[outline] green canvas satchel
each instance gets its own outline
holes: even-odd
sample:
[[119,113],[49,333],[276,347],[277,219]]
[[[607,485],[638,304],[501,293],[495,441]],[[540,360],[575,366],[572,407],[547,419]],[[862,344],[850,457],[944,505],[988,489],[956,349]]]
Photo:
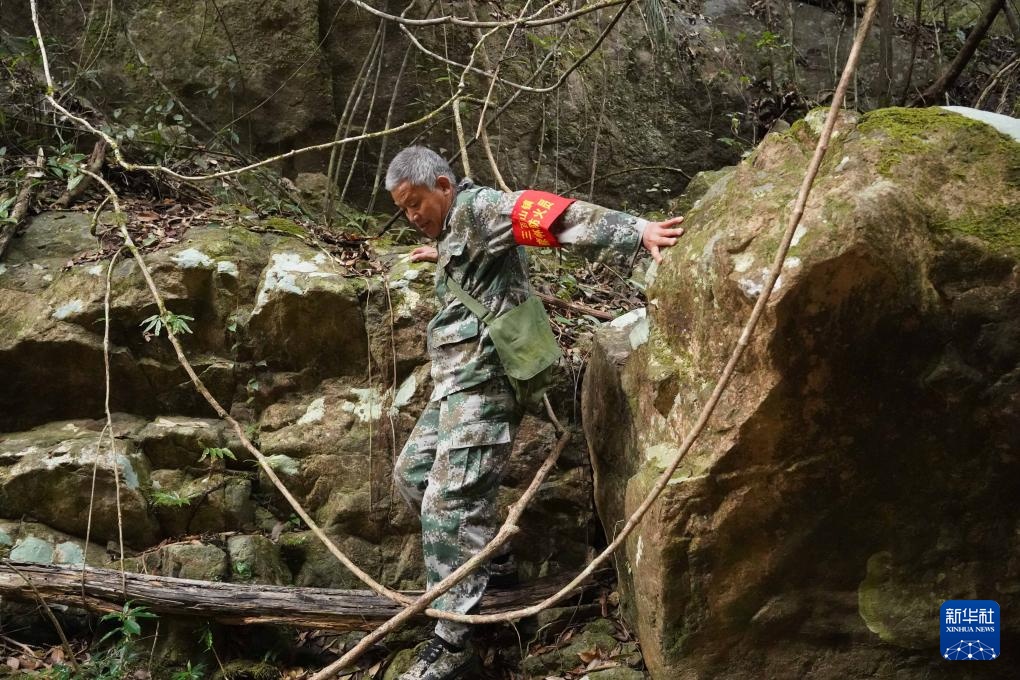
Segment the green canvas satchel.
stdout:
[[552,330],[543,305],[537,297],[529,297],[526,301],[497,317],[476,299],[468,294],[455,280],[444,271],[446,285],[470,311],[488,326],[491,338],[520,405],[529,410],[535,410],[541,407],[545,393],[555,380],[556,367],[562,354]]

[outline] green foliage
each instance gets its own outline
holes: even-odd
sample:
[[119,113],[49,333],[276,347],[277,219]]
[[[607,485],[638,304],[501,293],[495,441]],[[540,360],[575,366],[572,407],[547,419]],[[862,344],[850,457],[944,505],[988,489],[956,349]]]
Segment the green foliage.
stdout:
[[754,47],[764,50],[770,50],[789,46],[780,35],[769,30],[765,30],[756,42]]
[[206,670],[204,665],[200,664],[193,667],[190,661],[189,661],[184,669],[174,672],[171,677],[171,680],[201,680],[206,677]]
[[181,507],[190,504],[190,498],[185,496],[181,496],[177,491],[167,492],[157,490],[152,492],[150,499],[151,504],[156,507]]
[[215,461],[223,461],[226,457],[236,461],[236,457],[229,448],[208,447],[203,450],[202,456],[199,458],[199,462],[209,459],[211,463]]
[[11,197],[6,199],[0,198],[0,224],[9,223],[13,223],[14,219],[12,215],[14,203],[16,202],[16,197]]
[[246,562],[235,562],[233,565],[234,574],[241,579],[250,579],[252,575],[252,566]]
[[526,35],[529,41],[542,51],[547,51],[553,47],[557,42],[557,36],[552,34],[544,36],[542,36],[532,32],[528,32]]
[[165,315],[153,315],[142,321],[139,325],[144,326],[143,330],[143,334],[147,336],[150,335],[159,336],[161,330],[164,326],[175,335],[183,333],[193,333],[186,321],[194,321],[194,318],[186,315],[177,315],[168,311]]
[[44,168],[46,173],[51,177],[66,183],[66,190],[70,191],[81,182],[85,176],[81,171],[81,166],[86,158],[86,154],[74,153],[70,144],[64,144],[52,154],[47,157]]
[[205,651],[212,651],[214,643],[212,631],[208,623],[206,624],[199,635],[199,641]]
[[349,232],[353,232],[362,235],[366,235],[373,232],[376,225],[376,220],[372,215],[353,208],[348,205],[342,205],[337,208],[339,220],[339,224],[344,231]]
[[130,600],[123,605],[122,611],[112,612],[102,617],[100,622],[111,621],[120,626],[108,632],[101,638],[100,642],[119,635],[121,641],[129,641],[141,634],[139,619],[157,618],[157,615],[149,611],[143,606],[134,607]]
[[100,644],[109,640],[114,644],[108,648],[91,656],[86,663],[80,664],[77,673],[69,666],[58,664],[42,673],[41,677],[57,680],[121,680],[130,675],[132,665],[138,660],[139,654],[135,648],[137,640],[141,633],[140,619],[156,618],[156,614],[149,611],[143,606],[133,606],[129,600],[123,606],[121,611],[113,612],[102,617],[100,622],[112,622],[116,626],[101,637]]

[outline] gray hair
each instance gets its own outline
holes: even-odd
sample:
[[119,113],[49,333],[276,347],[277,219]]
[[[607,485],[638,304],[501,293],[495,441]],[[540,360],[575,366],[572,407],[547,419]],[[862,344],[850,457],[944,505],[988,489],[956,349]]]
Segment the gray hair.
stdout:
[[385,187],[387,191],[392,191],[402,183],[406,181],[415,186],[421,186],[430,189],[434,188],[437,180],[441,176],[447,176],[455,187],[458,181],[449,164],[437,153],[425,147],[419,146],[411,146],[403,149],[393,158],[388,167],[385,180]]

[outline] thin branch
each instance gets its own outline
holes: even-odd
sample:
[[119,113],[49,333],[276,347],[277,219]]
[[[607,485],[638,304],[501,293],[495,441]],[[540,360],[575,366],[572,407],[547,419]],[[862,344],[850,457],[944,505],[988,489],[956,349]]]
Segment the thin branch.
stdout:
[[541,299],[544,303],[597,318],[602,320],[609,321],[616,318],[613,314],[592,308],[581,304],[563,300],[554,296],[536,291],[532,293]]
[[[353,82],[334,136],[334,143],[349,133],[351,121],[360,103],[366,83],[366,75],[376,51],[384,23],[380,22],[374,35],[371,45]],[[331,221],[333,213],[333,202],[336,189],[336,174],[346,152],[346,146],[334,146],[331,150],[327,171],[325,214],[327,221]]]
[[[112,286],[112,274],[116,260],[122,249],[118,249],[114,254],[107,269],[104,303],[104,337],[103,341],[104,357],[104,377],[105,381],[104,402],[104,410],[106,418],[105,428],[110,440],[110,453],[112,461],[112,469],[116,487],[116,503],[119,557],[122,582],[122,589],[126,592],[124,556],[123,522],[120,487],[120,468],[116,455],[116,441],[110,406],[111,386],[110,347],[110,302]],[[101,432],[97,449],[97,460],[102,439]]]
[[[338,660],[312,676],[311,680],[327,680],[339,671],[347,667],[386,635],[416,615],[424,611],[432,601],[453,587],[469,574],[490,559],[519,529],[517,523],[526,506],[538,491],[553,466],[570,440],[570,432],[562,434],[529,486],[522,496],[510,507],[507,519],[492,540],[480,551],[449,575],[427,591],[406,607],[403,611],[369,634]],[[472,619],[482,618],[473,615]]]
[[[485,122],[485,116],[498,80],[498,74],[510,45],[516,33],[516,24],[510,31],[494,69],[489,58],[487,51],[483,49],[482,56],[487,69],[493,73],[479,116],[475,137],[481,139],[483,149],[488,161],[496,183],[503,191],[510,193],[511,189],[505,181],[498,167],[489,139]],[[530,5],[531,0],[527,0],[521,10],[519,18],[523,17]],[[477,14],[473,3],[468,3],[472,18],[477,20]],[[476,36],[481,39],[481,29],[475,29]]]
[[[384,129],[390,127],[401,83],[411,52],[411,46],[407,46],[405,50],[394,84],[384,125]],[[377,197],[379,187],[382,182],[382,175],[389,137],[383,137],[378,159],[371,197],[367,209],[368,214],[373,211]]]
[[[380,80],[382,67],[385,56],[385,41],[386,37],[385,22],[381,27],[381,35],[379,41],[379,47],[377,51],[377,57],[376,70],[371,94],[369,98],[367,110],[362,128],[362,132],[368,129],[374,108],[378,86]],[[339,202],[343,203],[352,178],[354,173],[362,145],[363,141],[358,141],[355,147],[354,153],[343,189],[340,194]]]
[[538,10],[527,19],[510,21],[472,21],[449,15],[427,19],[411,19],[401,16],[392,15],[377,9],[362,0],[350,0],[355,4],[370,13],[381,18],[396,22],[403,27],[412,26],[432,26],[446,23],[456,25],[480,28],[504,28],[512,26],[526,26],[531,27],[548,25],[566,22],[594,11],[618,5],[629,0],[610,0],[583,7],[577,10],[554,17],[543,19],[537,19],[547,10],[558,4],[563,0],[553,0]]
[[568,76],[594,54],[611,32],[628,7],[632,4],[634,0],[620,0],[623,5],[587,52],[578,58],[571,66],[567,68],[553,84],[547,87],[537,88],[507,80],[491,72],[475,67],[471,63],[463,64],[449,59],[430,50],[421,43],[408,28],[402,25],[401,29],[409,39],[417,48],[428,56],[439,61],[477,74],[489,78],[495,78],[501,83],[518,90],[533,93],[547,93],[555,90],[562,86]]

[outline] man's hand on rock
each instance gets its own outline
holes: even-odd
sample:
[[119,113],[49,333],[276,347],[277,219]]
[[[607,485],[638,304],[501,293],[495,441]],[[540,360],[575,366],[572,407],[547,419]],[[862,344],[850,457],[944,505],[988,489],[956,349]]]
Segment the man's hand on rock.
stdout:
[[662,258],[659,249],[673,246],[685,232],[683,228],[674,226],[680,224],[685,218],[681,216],[661,222],[653,222],[648,224],[643,232],[642,243],[645,248],[649,250],[656,263],[661,262]]
[[431,246],[421,246],[414,249],[410,254],[410,262],[437,262],[438,258],[438,252],[436,248]]

